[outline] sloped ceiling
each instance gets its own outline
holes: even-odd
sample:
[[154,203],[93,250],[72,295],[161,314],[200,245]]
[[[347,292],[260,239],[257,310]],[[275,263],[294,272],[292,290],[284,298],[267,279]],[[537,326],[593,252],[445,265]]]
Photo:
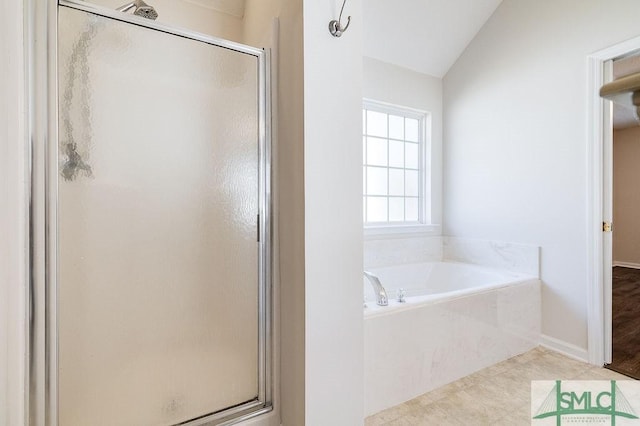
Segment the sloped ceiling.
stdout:
[[369,57],[442,78],[503,0],[363,0],[364,55]]

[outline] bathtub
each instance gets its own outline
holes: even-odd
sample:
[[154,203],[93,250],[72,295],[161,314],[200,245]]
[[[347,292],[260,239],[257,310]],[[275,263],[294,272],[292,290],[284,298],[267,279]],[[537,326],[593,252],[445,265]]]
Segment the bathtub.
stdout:
[[[378,306],[371,284],[365,279],[364,329],[365,333],[365,416],[370,415],[413,398],[486,367],[537,347],[540,334],[540,282],[538,278],[527,274],[462,263],[432,262],[380,268],[367,269],[379,278],[386,290],[389,300],[389,306]],[[401,288],[405,294],[405,303],[398,302],[396,295]]]

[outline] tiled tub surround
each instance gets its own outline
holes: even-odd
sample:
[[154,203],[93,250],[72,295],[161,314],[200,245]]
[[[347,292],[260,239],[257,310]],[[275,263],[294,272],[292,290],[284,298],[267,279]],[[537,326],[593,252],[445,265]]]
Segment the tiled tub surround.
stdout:
[[511,271],[522,272],[539,277],[539,257],[540,247],[513,243],[450,237],[442,237],[442,259],[446,261],[461,262],[487,266]]
[[443,260],[443,248],[442,237],[438,236],[417,236],[401,236],[367,237],[364,242],[364,269],[412,263],[416,263]]
[[436,262],[440,261],[468,263],[530,274],[539,277],[539,256],[540,248],[536,246],[504,242],[441,236],[407,235],[388,235],[380,237],[366,236],[364,243],[364,265],[365,269],[424,262]]
[[[398,273],[398,282],[405,281],[402,285],[408,287],[406,273],[399,268],[371,269],[381,277],[382,284],[389,288],[390,307],[378,308],[370,301],[365,311],[365,416],[370,415],[413,398],[426,392],[538,346],[540,331],[540,282],[536,276],[463,264],[445,263],[446,266],[431,274],[434,279],[430,285],[425,277],[415,279],[437,289],[438,293],[426,296],[408,295],[406,304],[396,303],[392,273],[393,269]],[[475,290],[459,279],[465,276],[469,277],[469,283],[475,280]],[[448,290],[441,287],[444,280],[456,285]],[[421,270],[414,265],[406,265],[416,271]],[[449,272],[455,279],[443,278]],[[477,277],[492,278],[492,283]]]

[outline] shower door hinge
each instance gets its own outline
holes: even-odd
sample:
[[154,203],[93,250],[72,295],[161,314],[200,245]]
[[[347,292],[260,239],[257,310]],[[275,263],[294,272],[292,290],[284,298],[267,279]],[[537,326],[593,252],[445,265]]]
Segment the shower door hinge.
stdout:
[[613,226],[612,222],[603,221],[603,226],[602,228],[603,232],[612,232],[613,230]]

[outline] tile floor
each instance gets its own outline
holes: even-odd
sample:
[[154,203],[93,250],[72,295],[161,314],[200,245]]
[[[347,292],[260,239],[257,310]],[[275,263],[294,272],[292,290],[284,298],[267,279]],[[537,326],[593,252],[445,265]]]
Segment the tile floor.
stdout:
[[366,418],[365,426],[391,425],[396,426],[508,426],[530,425],[530,394],[531,380],[633,380],[628,377],[609,370],[574,360],[542,347],[538,348],[487,368],[399,405]]

